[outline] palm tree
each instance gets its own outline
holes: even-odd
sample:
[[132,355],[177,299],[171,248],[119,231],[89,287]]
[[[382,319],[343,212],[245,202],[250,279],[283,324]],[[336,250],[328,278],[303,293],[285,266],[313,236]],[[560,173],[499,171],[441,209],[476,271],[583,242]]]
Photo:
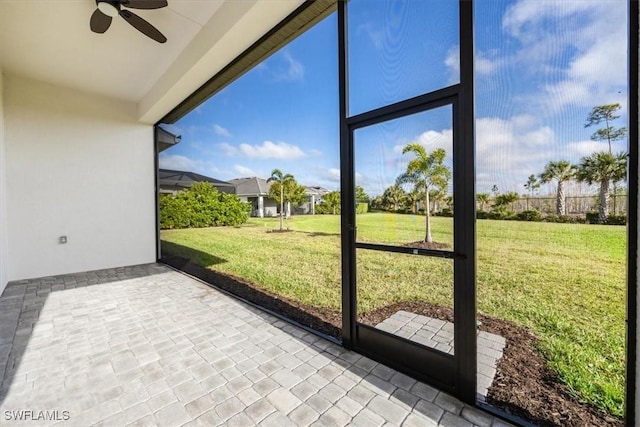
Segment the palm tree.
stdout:
[[388,187],[385,191],[382,196],[384,203],[388,206],[393,204],[394,211],[398,211],[398,205],[402,203],[405,199],[407,195],[405,191],[399,186],[395,185]]
[[599,194],[599,208],[598,223],[605,223],[609,213],[609,188],[612,183],[617,183],[626,177],[627,171],[627,154],[623,152],[614,155],[608,152],[604,151],[602,152],[597,152],[582,158],[578,166],[577,177],[579,181],[586,182],[590,185],[596,183],[600,185]]
[[279,184],[280,190],[280,229],[282,232],[283,228],[284,202],[284,185],[288,182],[294,181],[294,176],[290,174],[285,175],[278,169],[274,169],[271,174],[271,177],[266,182],[275,182]]
[[408,207],[410,207],[412,213],[416,214],[418,211],[418,203],[423,200],[423,196],[420,192],[415,189],[407,194],[406,193],[405,201]]
[[477,194],[476,195],[476,199],[480,204],[480,211],[484,211],[485,206],[489,203],[490,199],[490,194],[488,193],[479,193]]
[[566,213],[564,183],[574,178],[576,171],[576,167],[569,162],[564,160],[558,161],[550,161],[545,167],[544,171],[539,175],[541,184],[547,183],[553,180],[557,181],[556,206],[556,213],[559,215],[565,215]]
[[429,191],[433,189],[444,189],[451,177],[451,171],[443,164],[446,154],[444,150],[439,148],[428,154],[425,148],[421,145],[417,143],[410,143],[404,147],[402,153],[413,153],[416,157],[409,161],[406,172],[402,174],[397,178],[396,183],[398,185],[409,183],[413,184],[417,190],[424,193],[425,200],[424,201],[426,218],[425,222],[426,230],[424,242],[432,243],[430,216],[430,212]]

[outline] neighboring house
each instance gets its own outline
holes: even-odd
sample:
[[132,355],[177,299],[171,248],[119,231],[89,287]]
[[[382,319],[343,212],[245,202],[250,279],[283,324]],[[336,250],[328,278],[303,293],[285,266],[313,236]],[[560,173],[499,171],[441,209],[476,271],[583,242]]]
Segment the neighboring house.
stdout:
[[246,178],[241,178],[233,179],[228,182],[236,187],[236,194],[242,201],[252,203],[251,216],[258,217],[273,217],[278,215],[278,203],[273,199],[268,197],[271,184],[264,179],[256,177],[250,177]]
[[295,212],[301,214],[315,214],[315,206],[320,203],[321,203],[324,196],[331,191],[323,187],[315,186],[305,186],[305,194],[307,197],[307,201],[295,209]]
[[192,172],[163,169],[159,169],[158,174],[159,192],[162,194],[175,194],[190,187],[194,182],[207,182],[212,184],[219,192],[231,194],[235,194],[236,190],[234,184],[205,176]]

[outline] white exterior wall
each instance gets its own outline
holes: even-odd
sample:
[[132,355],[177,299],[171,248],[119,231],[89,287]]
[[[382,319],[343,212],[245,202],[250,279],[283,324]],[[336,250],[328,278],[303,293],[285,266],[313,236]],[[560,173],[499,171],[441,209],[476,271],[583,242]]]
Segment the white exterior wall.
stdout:
[[[5,74],[4,91],[8,242],[8,280],[15,280],[144,263],[155,261],[155,224],[153,127],[136,122],[136,104],[111,100]],[[60,245],[59,236],[67,235],[68,243]]]
[[0,69],[0,295],[4,289],[8,280],[8,257],[7,244],[8,238],[7,215],[6,192],[6,177],[5,144],[3,94],[3,78],[2,69]]

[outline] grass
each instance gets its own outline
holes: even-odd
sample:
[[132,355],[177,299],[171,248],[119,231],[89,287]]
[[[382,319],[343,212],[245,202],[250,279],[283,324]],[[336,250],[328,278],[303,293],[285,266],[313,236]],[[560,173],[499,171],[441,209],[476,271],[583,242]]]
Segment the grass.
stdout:
[[[620,417],[623,413],[625,360],[626,234],[625,227],[565,224],[479,220],[477,224],[477,280],[478,308],[484,314],[508,320],[532,329],[540,339],[540,350],[552,368],[579,399]],[[253,219],[241,227],[161,231],[162,241],[174,243],[169,249],[177,254],[194,258],[196,262],[218,271],[234,274],[268,290],[312,306],[340,310],[340,219],[336,216],[303,216],[289,220],[293,233],[266,233],[268,229],[277,228],[277,219]],[[400,254],[357,250],[358,312],[366,312],[395,302],[421,300],[452,307],[453,261]],[[425,217],[372,213],[358,216],[358,241],[400,244],[423,239]],[[451,244],[453,239],[451,218],[432,218],[434,240]]]

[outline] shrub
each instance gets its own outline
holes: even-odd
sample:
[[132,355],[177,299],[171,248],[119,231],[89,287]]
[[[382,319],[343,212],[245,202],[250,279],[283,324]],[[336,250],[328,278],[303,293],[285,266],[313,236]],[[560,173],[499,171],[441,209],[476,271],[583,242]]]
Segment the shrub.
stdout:
[[360,202],[356,204],[356,214],[360,214],[367,213],[368,211],[368,203],[364,202]]
[[[326,203],[322,202],[322,203],[317,204],[315,208],[315,213],[318,214],[334,214],[334,208]],[[338,215],[341,213],[341,209],[339,204],[335,209],[335,214]]]
[[490,214],[492,213],[482,210],[478,210],[476,213],[476,218],[479,219],[490,219]]
[[543,222],[563,223],[567,223],[580,224],[586,222],[585,218],[579,216],[561,215],[550,214],[543,218]]
[[453,217],[453,212],[452,208],[448,207],[444,207],[437,215],[437,216],[448,217]]
[[194,183],[190,188],[175,195],[161,195],[159,203],[160,211],[160,229],[185,228],[197,228],[215,226],[239,225],[247,221],[250,210],[250,204],[242,202],[236,195],[223,193],[219,193],[215,187],[209,183]]
[[626,225],[627,219],[626,215],[609,215],[607,218],[606,224],[611,225]]
[[525,210],[525,211],[518,213],[517,216],[518,219],[524,221],[541,221],[542,217],[541,213],[537,210]]
[[597,212],[592,212],[594,211],[590,212],[587,212],[585,216],[586,218],[586,222],[590,224],[598,224],[599,222],[599,213]]
[[[626,215],[609,215],[603,224],[612,225],[626,225]],[[585,216],[586,222],[590,224],[599,224],[599,212],[587,212]]]

